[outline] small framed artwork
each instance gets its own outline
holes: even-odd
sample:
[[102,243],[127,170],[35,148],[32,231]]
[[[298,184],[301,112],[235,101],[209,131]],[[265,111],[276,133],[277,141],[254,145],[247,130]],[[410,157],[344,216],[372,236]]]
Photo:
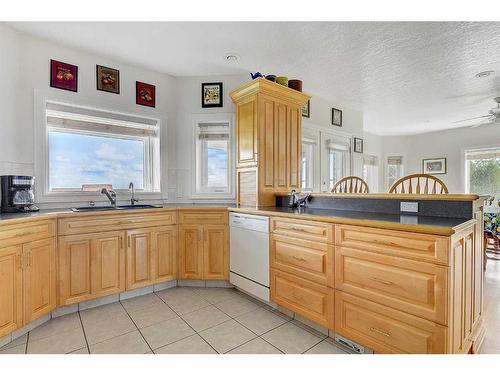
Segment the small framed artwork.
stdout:
[[155,86],[153,85],[137,81],[136,82],[136,104],[151,107],[155,107]]
[[310,117],[310,100],[308,100],[302,107],[302,116],[308,118]]
[[355,137],[354,138],[354,152],[359,153],[363,153],[363,139]]
[[206,108],[223,107],[223,82],[215,82],[213,83],[202,83],[201,91],[202,99],[202,108]]
[[423,173],[428,174],[447,174],[446,158],[434,158],[432,159],[423,159],[422,164]]
[[78,86],[78,66],[50,59],[50,87],[66,90],[70,91],[77,92]]
[[96,65],[96,72],[97,90],[118,94],[120,93],[120,85],[119,70],[99,65]]
[[341,127],[342,125],[342,111],[338,109],[334,108],[332,108],[332,125],[338,126]]

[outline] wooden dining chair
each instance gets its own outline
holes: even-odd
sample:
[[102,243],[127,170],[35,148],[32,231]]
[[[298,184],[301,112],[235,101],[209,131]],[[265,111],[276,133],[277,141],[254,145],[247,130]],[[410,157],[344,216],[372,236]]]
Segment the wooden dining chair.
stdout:
[[402,194],[448,194],[448,189],[444,182],[438,178],[434,176],[427,174],[413,174],[404,177],[396,181],[392,186],[389,191],[389,193]]
[[366,182],[362,179],[358,177],[354,176],[348,176],[341,179],[335,183],[331,190],[332,193],[351,193],[358,194],[369,193],[369,188]]

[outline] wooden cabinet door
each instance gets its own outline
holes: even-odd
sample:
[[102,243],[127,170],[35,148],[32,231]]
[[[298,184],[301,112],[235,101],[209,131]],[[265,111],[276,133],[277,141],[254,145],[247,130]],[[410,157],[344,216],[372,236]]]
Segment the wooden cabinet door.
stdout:
[[129,290],[147,286],[153,283],[152,266],[152,234],[151,229],[138,229],[138,230],[127,231],[128,239],[128,245],[126,279],[126,289]]
[[125,290],[125,231],[119,231],[117,232],[110,232],[94,235],[91,244],[91,286],[92,294],[95,298],[109,295],[119,293]]
[[90,299],[92,298],[91,279],[91,235],[74,235],[72,236],[60,236],[58,240],[58,255],[59,267],[58,271],[59,277],[59,305],[69,305]]
[[22,247],[19,245],[4,248],[0,248],[0,334],[0,338],[21,327],[23,323],[23,319],[22,310],[23,306],[22,277]]
[[217,279],[218,280],[228,280],[229,274],[228,234],[228,228],[224,225],[205,225],[204,230],[204,249],[203,253],[204,257],[204,267],[203,278],[209,280]]
[[160,228],[155,228],[152,233],[152,243],[153,259],[152,263],[153,267],[153,278],[155,283],[167,281],[176,279],[177,275],[177,226],[167,226]]
[[196,224],[191,224],[189,225],[181,225],[179,228],[179,239],[178,243],[179,253],[179,258],[178,277],[181,279],[203,279],[203,231],[204,227]]
[[288,190],[300,188],[300,179],[302,152],[302,145],[301,108],[290,106],[287,121],[287,146],[288,150],[287,155],[287,166]]
[[274,191],[286,191],[288,187],[289,183],[287,176],[289,172],[287,165],[288,157],[288,143],[287,130],[289,123],[289,108],[285,103],[275,102],[274,113]]
[[242,102],[237,105],[237,135],[236,133],[237,141],[237,166],[246,166],[255,165],[257,162],[257,101],[255,95]]
[[52,238],[27,243],[23,245],[23,254],[26,260],[23,276],[24,314],[24,325],[50,312],[55,309],[57,304],[56,297],[57,286],[56,285],[56,253],[55,240]]

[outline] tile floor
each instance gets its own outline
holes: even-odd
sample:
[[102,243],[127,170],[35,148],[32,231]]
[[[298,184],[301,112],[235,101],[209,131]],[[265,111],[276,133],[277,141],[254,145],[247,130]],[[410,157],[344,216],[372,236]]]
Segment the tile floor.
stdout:
[[5,354],[23,353],[30,354],[68,353],[73,354],[103,353],[108,354],[160,354],[173,353],[202,354],[207,353],[254,354],[308,353],[315,354],[345,354],[331,339],[325,336],[234,289],[224,288],[201,288],[177,287],[58,317],[38,327],[4,347],[0,348],[0,353]]
[[[234,289],[178,287],[58,317],[36,328],[0,349],[0,354],[64,353],[75,354],[101,353],[152,354],[180,353],[191,354],[218,353],[241,354],[269,354],[292,353],[319,354],[346,354],[331,339]],[[485,321],[487,333],[481,353],[500,353],[500,261],[488,261],[488,267],[485,276]]]

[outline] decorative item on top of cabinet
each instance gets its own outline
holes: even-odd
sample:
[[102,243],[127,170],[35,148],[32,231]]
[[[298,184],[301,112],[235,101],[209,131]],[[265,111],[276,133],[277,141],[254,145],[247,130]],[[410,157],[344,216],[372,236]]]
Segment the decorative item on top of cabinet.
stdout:
[[[283,86],[262,78],[258,78],[231,92],[231,97],[237,107],[237,129],[236,133],[237,155],[237,203],[241,205],[275,206],[275,192],[284,192],[300,188],[300,162],[301,158],[302,106],[309,100],[310,96]],[[252,167],[258,167],[252,177],[248,170]],[[239,172],[245,168],[245,173],[244,178]]]

